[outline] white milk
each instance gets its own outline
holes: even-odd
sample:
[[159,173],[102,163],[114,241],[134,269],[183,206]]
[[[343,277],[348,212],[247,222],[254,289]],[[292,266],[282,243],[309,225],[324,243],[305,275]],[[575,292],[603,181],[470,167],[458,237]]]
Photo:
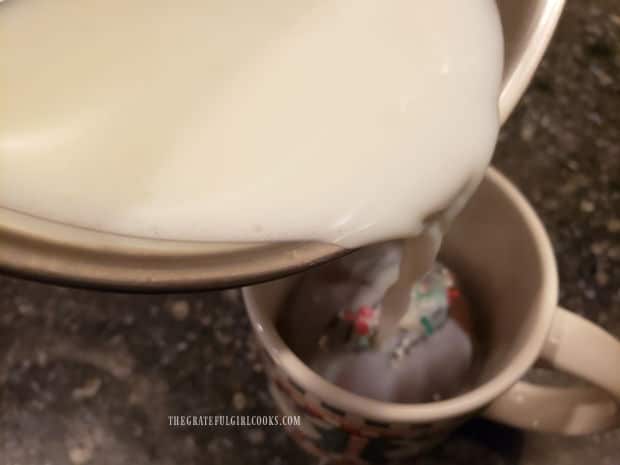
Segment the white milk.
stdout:
[[207,241],[261,241],[309,239],[354,246],[383,239],[415,235],[423,229],[423,218],[462,192],[465,199],[489,161],[498,131],[497,103],[502,65],[502,40],[498,15],[493,0],[436,0],[429,2],[402,0],[246,0],[131,0],[10,0],[0,4],[0,206],[73,225],[136,236]]

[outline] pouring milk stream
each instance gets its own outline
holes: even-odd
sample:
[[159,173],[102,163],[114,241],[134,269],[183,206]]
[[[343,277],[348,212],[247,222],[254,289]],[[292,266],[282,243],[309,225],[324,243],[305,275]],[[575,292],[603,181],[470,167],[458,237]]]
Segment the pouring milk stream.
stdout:
[[263,1],[189,0],[173,4],[159,0],[120,1],[24,0],[4,2],[0,8],[3,71],[0,75],[4,117],[0,129],[0,206],[76,226],[134,236],[207,241],[272,241],[315,240],[352,248],[394,238],[412,238],[403,242],[407,258],[395,283],[386,283],[386,326],[395,324],[403,307],[403,293],[431,264],[439,244],[442,229],[472,193],[491,157],[499,127],[497,106],[502,68],[502,32],[496,6],[492,0],[423,2],[364,0]]

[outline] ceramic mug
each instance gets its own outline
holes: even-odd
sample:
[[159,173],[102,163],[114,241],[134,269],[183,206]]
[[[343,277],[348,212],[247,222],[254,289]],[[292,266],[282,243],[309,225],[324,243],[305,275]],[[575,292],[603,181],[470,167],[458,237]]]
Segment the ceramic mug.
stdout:
[[[312,242],[241,244],[175,241],[132,237],[75,227],[31,216],[0,207],[0,269],[10,273],[70,284],[103,288],[141,290],[170,290],[215,288],[242,285],[268,279],[301,270],[311,265],[347,252],[336,245]],[[553,33],[564,4],[564,0],[497,0],[505,38],[505,53],[503,83],[499,103],[500,119],[505,121],[528,85]],[[10,13],[11,2],[0,3],[0,15]]]
[[[480,187],[451,228],[440,253],[443,259],[458,275],[475,305],[475,315],[483,331],[481,342],[484,346],[480,375],[472,388],[457,397],[427,404],[401,404],[376,401],[346,391],[322,378],[301,361],[287,346],[276,330],[274,323],[286,297],[299,275],[243,289],[243,294],[251,322],[264,355],[270,390],[281,413],[302,416],[302,426],[288,430],[307,451],[326,458],[362,464],[395,462],[416,454],[436,444],[470,416],[477,414],[519,428],[572,435],[586,434],[620,425],[620,341],[586,320],[558,306],[558,283],[556,263],[550,242],[542,224],[523,196],[497,171],[490,169]],[[520,379],[538,358],[554,367],[586,380],[591,385],[561,388],[530,384]]]

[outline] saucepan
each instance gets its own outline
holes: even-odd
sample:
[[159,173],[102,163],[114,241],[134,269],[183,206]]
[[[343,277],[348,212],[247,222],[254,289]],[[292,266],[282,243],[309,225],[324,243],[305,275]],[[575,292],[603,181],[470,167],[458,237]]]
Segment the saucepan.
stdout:
[[[303,269],[347,252],[338,246],[312,242],[242,244],[190,242],[137,238],[107,233],[70,226],[0,208],[0,268],[9,273],[77,286],[144,291],[165,291],[229,287],[267,280]],[[528,85],[552,36],[564,5],[564,0],[498,0],[505,40],[504,78],[499,104],[501,122],[505,121]]]

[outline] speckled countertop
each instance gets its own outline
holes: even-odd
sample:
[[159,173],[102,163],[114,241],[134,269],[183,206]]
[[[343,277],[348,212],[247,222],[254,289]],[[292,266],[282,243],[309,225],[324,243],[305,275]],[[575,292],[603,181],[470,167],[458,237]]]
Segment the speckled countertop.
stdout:
[[[196,464],[317,464],[298,450],[280,428],[209,428],[173,429],[167,425],[167,416],[185,414],[269,414],[272,406],[238,291],[181,295],[132,295],[76,290],[0,276],[0,465],[91,464],[131,465]],[[620,337],[620,3],[616,0],[570,0],[555,39],[529,91],[502,132],[494,163],[522,188],[549,229],[559,262],[562,304],[596,322]],[[423,464],[620,465],[620,430],[586,438],[565,438],[525,433],[478,420],[465,426],[433,454],[419,461]]]

